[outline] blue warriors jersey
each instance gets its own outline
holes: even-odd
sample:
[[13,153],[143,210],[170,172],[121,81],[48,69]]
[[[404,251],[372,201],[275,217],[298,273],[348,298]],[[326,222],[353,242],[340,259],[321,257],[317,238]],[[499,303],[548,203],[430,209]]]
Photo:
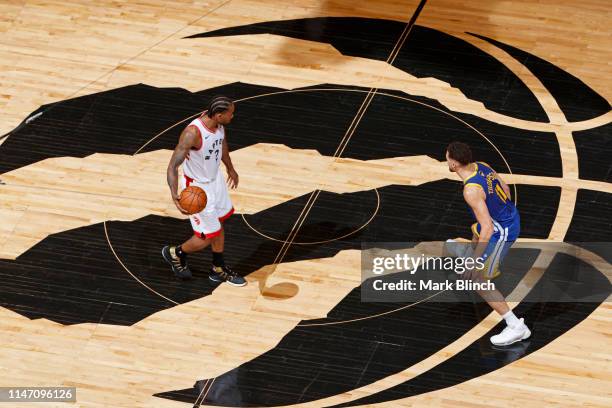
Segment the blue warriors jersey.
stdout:
[[474,163],[477,167],[476,171],[464,180],[464,186],[475,185],[479,186],[484,191],[486,198],[486,204],[491,218],[502,226],[507,226],[514,223],[519,217],[518,212],[513,202],[508,198],[494,172],[489,166],[481,162]]

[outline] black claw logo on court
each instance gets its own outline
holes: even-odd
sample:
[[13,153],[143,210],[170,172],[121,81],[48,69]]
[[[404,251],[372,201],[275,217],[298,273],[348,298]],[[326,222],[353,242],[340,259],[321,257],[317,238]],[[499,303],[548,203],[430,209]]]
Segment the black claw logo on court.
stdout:
[[[166,129],[202,110],[210,97],[223,93],[237,100],[237,114],[229,129],[231,150],[236,151],[262,143],[280,145],[293,149],[311,149],[323,156],[332,156],[369,90],[327,83],[291,91],[241,82],[193,93],[177,88],[158,88],[139,84],[85,96],[41,107],[42,116],[13,132],[0,148],[0,175],[17,174],[43,161],[63,157],[85,158],[95,154],[136,155],[174,148],[182,126]],[[531,130],[510,123],[548,124],[547,113],[531,90],[506,66],[470,43],[426,27],[415,26],[392,65],[417,78],[432,77],[449,84],[507,122],[501,123],[453,110],[431,97],[411,95],[395,90],[379,90],[341,156],[362,161],[423,155],[442,161],[446,144],[456,138],[467,142],[495,168],[513,173],[561,179],[565,176],[558,136],[551,130]],[[175,391],[161,390],[157,396],[193,404],[206,388],[206,404],[225,406],[280,406],[323,399],[367,385],[407,369],[455,341],[490,313],[488,305],[425,303],[399,312],[338,325],[314,324],[352,320],[396,309],[398,304],[361,304],[359,288],[353,289],[322,319],[304,322],[281,336],[275,348],[213,379],[194,379],[196,386]],[[203,273],[208,262],[206,253],[193,259],[196,279],[186,282],[173,281],[159,253],[164,243],[180,241],[191,233],[186,221],[151,213],[130,221],[112,221],[122,219],[120,213],[101,222],[62,229],[61,217],[48,223],[61,226],[39,241],[20,244],[24,236],[14,237],[16,248],[27,248],[13,259],[0,259],[0,305],[31,319],[46,318],[66,325],[92,323],[130,326],[158,312],[211,294],[215,290]],[[456,182],[442,179],[416,186],[387,184],[374,190],[340,193],[323,190],[296,239],[311,244],[291,246],[282,262],[334,257],[339,251],[361,249],[361,242],[436,241],[468,234],[469,217]],[[345,406],[390,401],[454,385],[499,368],[541,348],[577,324],[597,308],[598,303],[551,304],[527,303],[518,306],[526,319],[534,323],[534,338],[511,352],[491,349],[486,336],[422,375]],[[406,23],[362,18],[314,18],[261,23],[194,35],[185,42],[216,36],[271,34],[330,44],[344,55],[385,61]],[[305,194],[250,214],[230,222],[226,235],[226,256],[241,275],[247,275],[272,263],[309,196]],[[569,123],[589,121],[609,112],[610,104],[581,81],[546,61],[504,43],[480,37],[522,63],[546,88]],[[522,237],[547,239],[556,223],[562,187],[521,184],[516,186],[522,218]],[[574,132],[570,147],[578,158],[579,178],[611,183],[611,123],[591,128],[586,125]],[[572,221],[564,238],[568,241],[610,241],[610,231],[599,228],[597,216],[612,208],[612,195],[579,189]],[[71,180],[57,180],[57,195],[68,184]],[[125,174],[137,184],[139,174]],[[97,211],[93,203],[83,211]]]

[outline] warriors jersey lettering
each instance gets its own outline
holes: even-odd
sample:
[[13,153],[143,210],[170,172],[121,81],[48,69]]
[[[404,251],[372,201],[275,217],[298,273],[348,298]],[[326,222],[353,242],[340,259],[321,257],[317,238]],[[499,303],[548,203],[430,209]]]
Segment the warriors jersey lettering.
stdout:
[[186,176],[201,183],[208,183],[213,181],[218,177],[222,154],[222,149],[225,133],[223,125],[219,125],[215,131],[210,130],[204,123],[202,117],[192,121],[188,126],[194,126],[198,129],[201,139],[199,148],[193,148],[190,152],[189,157],[183,162],[183,171]]
[[494,172],[489,166],[481,162],[474,163],[477,167],[473,174],[464,181],[464,186],[477,185],[484,191],[486,198],[486,205],[490,215],[493,220],[499,223],[503,226],[511,224],[518,216],[518,212],[513,202],[508,198]]

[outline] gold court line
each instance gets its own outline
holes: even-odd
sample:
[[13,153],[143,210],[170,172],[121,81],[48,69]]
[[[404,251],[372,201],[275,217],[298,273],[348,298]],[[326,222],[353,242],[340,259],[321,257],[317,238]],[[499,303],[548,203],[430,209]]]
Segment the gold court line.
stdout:
[[130,271],[124,264],[118,256],[115,251],[109,238],[108,232],[107,230],[106,221],[104,221],[103,224],[105,234],[108,245],[117,260],[124,269],[138,282],[146,288],[153,293],[170,302],[176,305],[180,304],[170,299],[156,291],[143,282]]
[[[194,403],[193,408],[199,408],[200,405],[203,400],[203,398],[201,402],[200,399],[200,398],[206,389],[207,389],[210,379],[207,379],[202,389],[202,390],[196,399]],[[206,396],[208,393],[207,391]],[[204,399],[206,397],[205,395]],[[212,383],[211,386],[212,388]]]
[[[471,125],[451,113],[426,103],[414,100],[409,98],[382,92],[377,93],[381,95],[394,97],[423,105],[446,114],[462,123],[473,130],[488,142],[497,152],[504,162],[510,174],[513,174],[511,169],[506,159],[497,146],[493,143],[481,132]],[[287,241],[283,241],[264,234],[258,231],[250,225],[246,219],[244,214],[241,214],[244,222],[249,228],[258,234],[274,241],[287,243]],[[322,243],[334,241],[349,236],[365,227],[364,225],[356,231],[335,239],[315,242],[311,243],[293,243],[301,245],[305,245]],[[517,206],[518,202],[517,184],[513,183],[513,188],[514,191],[513,200]],[[350,90],[353,91],[367,92],[365,90]],[[368,225],[372,221],[373,217],[368,221]],[[335,88],[329,90],[343,90]],[[374,189],[377,194],[378,196],[378,190]],[[303,210],[298,218],[302,216]],[[321,91],[325,89],[317,89]],[[380,200],[379,195],[377,200]],[[350,124],[352,126],[354,122]]]
[[[404,96],[378,91],[376,95],[382,95],[398,99],[405,100],[425,106],[429,107],[453,118],[462,123],[477,133],[491,145],[501,157],[509,172],[509,174],[514,174],[513,173],[505,157],[490,139],[473,126],[462,119],[451,113],[432,105]],[[266,96],[270,96],[289,93],[328,91],[353,92],[362,93],[368,93],[369,91],[361,89],[331,88],[310,88],[308,89],[300,89],[277,91],[248,97],[236,100],[235,103],[241,102]],[[186,121],[200,115],[205,111],[203,111],[185,118],[157,134],[139,148],[134,154],[138,154],[142,149],[169,130]],[[516,197],[516,186],[514,186],[514,191]],[[517,201],[515,198],[515,204]]]
[[[343,138],[338,146],[334,155],[334,161],[341,156],[350,141],[367,110],[371,104],[379,88],[370,88],[356,115],[353,119]],[[290,241],[285,241],[279,253],[283,253],[278,260],[273,263],[273,267],[279,263],[281,263],[300,230],[320,193],[318,188],[315,197],[310,204],[304,215],[295,232],[291,238],[291,232],[288,237]],[[411,18],[407,23],[402,33],[396,42],[386,62],[392,64],[398,54],[413,26],[417,19]],[[267,274],[264,278],[264,290],[265,288],[265,281],[272,274]],[[420,10],[417,7],[416,13],[418,14]],[[299,217],[294,227],[299,220]]]
[[[304,219],[307,215],[310,209],[320,194],[320,190],[316,189],[312,191],[310,196],[306,204],[303,208],[296,221],[292,227],[287,238],[291,238],[295,231],[296,236],[300,228],[302,224],[301,222],[296,232],[295,230],[296,226],[302,217],[305,212]],[[292,241],[295,237],[294,235],[291,241],[284,241],[272,264],[273,267],[282,261],[284,254],[279,258],[280,254],[285,250],[285,246],[290,246]]]
[[[377,197],[377,202],[376,207],[372,215],[369,220],[357,229],[351,232],[336,238],[321,241],[311,242],[293,242],[293,244],[298,245],[310,245],[319,244],[336,241],[347,237],[356,233],[367,226],[370,222],[374,219],[378,212],[380,207],[380,195],[378,189],[374,188],[374,191]],[[281,240],[267,235],[262,233],[253,227],[251,225],[246,219],[243,212],[241,214],[242,218],[246,225],[254,232],[268,239],[279,242],[285,242]]]
[[[439,108],[420,101],[415,100],[410,98],[385,92],[379,92],[376,94],[387,96],[398,99],[410,101],[433,109],[452,117],[471,129],[482,137],[495,149],[502,159],[508,169],[510,175],[513,173],[506,159],[494,143],[481,132],[473,126],[460,118],[451,113]],[[301,89],[277,91],[248,97],[234,101],[235,103],[267,96],[290,93],[327,91],[353,92],[362,93],[368,93],[370,92],[362,89],[330,88],[310,88],[308,89]],[[161,297],[177,305],[178,303],[151,289],[134,275],[121,261],[115,252],[110,241],[107,233],[106,237],[113,254],[125,270],[144,286]],[[139,148],[134,154],[138,154],[142,149],[169,130],[186,121],[203,113],[204,112],[200,112],[183,119],[157,134]],[[518,203],[516,184],[513,184],[515,205]],[[107,229],[105,220],[104,224],[105,234]],[[317,191],[313,191],[311,196]]]
[[214,383],[216,379],[216,377],[214,377],[211,382],[209,387],[208,388],[208,389],[204,396],[200,402],[201,405],[205,400],[208,394],[211,390]]
[[364,317],[346,320],[331,322],[320,323],[302,324],[297,324],[296,327],[301,327],[324,326],[342,324],[371,319],[390,314],[412,307],[425,302],[434,297],[448,290],[446,289],[433,294],[426,298],[417,301],[408,305],[400,307],[399,308],[384,312],[373,315],[364,316]]
[[[272,268],[281,263],[300,230],[315,202],[320,194],[320,190],[318,188],[314,190],[313,200],[309,200],[297,219],[272,264]],[[353,135],[355,130],[359,124],[363,115],[369,106],[373,98],[371,96],[373,91],[375,92],[374,88],[371,88],[366,97],[360,106],[356,114],[340,142],[333,156],[334,160],[338,157],[339,150],[343,151]],[[270,272],[263,277],[263,281],[259,284],[263,286],[263,290],[265,290],[266,282],[273,272]]]
[[[470,124],[453,114],[437,107],[411,98],[393,94],[386,92],[377,91],[377,95],[382,95],[413,102],[425,106],[429,107],[454,118],[473,130],[486,140],[497,152],[504,162],[510,174],[513,174],[511,169],[506,159],[496,146],[480,131]],[[370,92],[362,89],[332,88],[309,88],[307,89],[298,89],[277,91],[256,95],[235,100],[234,103],[243,102],[249,100],[267,96],[272,96],[281,94],[307,92],[330,91],[368,93]],[[168,131],[182,123],[190,119],[201,115],[204,111],[200,112],[183,119],[160,132],[142,145],[133,155],[137,154],[145,147]],[[514,192],[516,198],[516,186],[514,186]],[[515,204],[518,202],[515,198]]]

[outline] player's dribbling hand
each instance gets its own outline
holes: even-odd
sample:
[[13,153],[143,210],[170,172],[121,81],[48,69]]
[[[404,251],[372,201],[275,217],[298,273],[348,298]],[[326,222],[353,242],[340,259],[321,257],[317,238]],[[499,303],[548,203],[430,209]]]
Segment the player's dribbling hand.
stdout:
[[239,177],[236,171],[232,168],[233,169],[228,170],[228,178],[227,182],[229,187],[233,189],[237,188],[239,181]]
[[186,210],[181,207],[180,202],[180,195],[177,195],[175,194],[171,196],[175,205],[180,212],[185,215],[191,215]]

